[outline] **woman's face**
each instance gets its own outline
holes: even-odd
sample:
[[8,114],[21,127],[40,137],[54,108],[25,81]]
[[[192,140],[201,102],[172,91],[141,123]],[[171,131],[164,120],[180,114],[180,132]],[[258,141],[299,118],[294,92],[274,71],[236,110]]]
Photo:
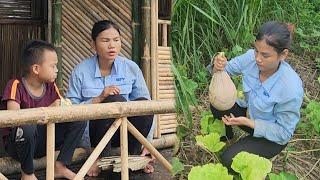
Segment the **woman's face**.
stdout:
[[278,54],[277,52],[274,48],[266,43],[265,39],[261,40],[257,40],[255,43],[255,57],[257,65],[260,71],[260,72],[271,75],[272,74],[278,69],[279,64],[282,60],[286,59],[288,52],[288,51],[286,48],[282,53]]
[[100,59],[111,61],[113,61],[120,51],[121,49],[121,41],[119,32],[114,28],[113,27],[100,32],[99,35],[97,37],[95,42],[94,43],[94,48],[96,51]]

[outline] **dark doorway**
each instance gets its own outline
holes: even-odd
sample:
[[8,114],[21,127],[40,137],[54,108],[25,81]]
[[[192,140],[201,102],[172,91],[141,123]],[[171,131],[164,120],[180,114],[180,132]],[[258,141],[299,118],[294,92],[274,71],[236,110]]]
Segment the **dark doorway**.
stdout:
[[0,3],[0,94],[2,94],[6,84],[8,81],[10,79],[21,75],[21,71],[20,62],[21,52],[26,43],[32,39],[41,39],[46,40],[45,35],[47,24],[47,1],[41,0],[2,0]]

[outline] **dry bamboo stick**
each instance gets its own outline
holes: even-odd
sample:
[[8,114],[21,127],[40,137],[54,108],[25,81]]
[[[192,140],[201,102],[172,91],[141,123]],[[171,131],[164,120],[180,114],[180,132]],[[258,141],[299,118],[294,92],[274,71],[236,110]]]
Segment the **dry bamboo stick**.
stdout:
[[146,101],[115,102],[113,103],[89,104],[68,106],[64,107],[46,107],[26,109],[16,110],[10,110],[0,111],[0,127],[11,127],[19,125],[34,124],[41,124],[63,122],[67,122],[99,119],[115,118],[133,116],[138,116],[156,114],[171,113],[175,112],[175,105],[174,100],[150,101],[146,100]]
[[157,49],[158,47],[158,51],[171,51],[171,47],[158,46]]
[[123,117],[125,118],[121,118],[121,119],[120,134],[121,152],[121,179],[125,180],[129,180],[128,162],[128,141],[127,122],[127,118]]
[[158,59],[165,60],[171,60],[171,55],[165,55],[161,54],[163,55],[159,54],[161,55],[158,54]]
[[159,94],[158,97],[159,95],[159,99],[174,99],[175,98],[175,94]]
[[158,64],[172,64],[172,60],[170,59],[159,59]]
[[168,29],[167,24],[163,24],[162,27],[162,46],[168,46],[167,35],[167,33]]
[[49,180],[54,180],[54,173],[55,155],[55,124],[53,123],[48,123],[47,126],[47,151],[46,149],[47,153],[46,156],[47,160],[46,173],[46,179]]
[[175,83],[172,81],[159,81],[159,85],[173,85]]
[[83,178],[93,164],[97,159],[101,153],[112,137],[119,127],[121,123],[121,119],[119,118],[120,119],[116,119],[114,123],[111,126],[103,137],[98,144],[79,171],[74,179],[77,180],[83,179]]
[[163,85],[159,87],[159,90],[175,90],[175,89],[174,85]]
[[175,123],[171,124],[163,124],[161,125],[161,129],[170,129],[178,127],[177,126],[177,124]]
[[172,88],[172,90],[159,90],[159,93],[162,94],[175,94],[175,92]]
[[158,72],[161,73],[172,73],[171,68],[165,67],[158,67]]
[[173,77],[159,77],[159,80],[162,81],[173,81],[176,79]]
[[176,132],[176,128],[171,128],[173,129],[162,129],[161,132],[162,134],[175,133]]
[[161,125],[176,124],[177,124],[177,120],[173,119],[174,120],[165,120],[161,119],[160,122]]
[[163,20],[159,19],[158,22],[158,24],[170,25],[171,23],[171,21],[169,20]]
[[121,11],[123,16],[125,16],[121,18],[125,18],[124,17],[127,19],[131,19],[131,16],[126,12],[130,12],[129,8],[121,6],[123,7],[120,7],[119,5],[119,1],[116,2],[118,3],[116,3],[111,0],[107,0],[108,4],[109,4],[119,11],[120,13]]
[[161,68],[168,68],[168,70],[171,70],[171,66],[173,65],[170,64],[158,64],[158,67]]
[[131,134],[146,148],[147,148],[150,153],[159,161],[170,173],[172,171],[172,167],[170,163],[155,149],[152,145],[137,129],[128,121],[128,129]]
[[[159,50],[157,51],[158,55],[170,55],[171,54],[171,50],[169,49],[165,49],[167,50]],[[162,47],[164,46],[158,46],[158,48]]]
[[176,116],[172,115],[174,116],[161,116],[160,114],[161,121],[174,120],[176,121]]
[[174,77],[174,74],[172,72],[169,72],[165,73],[158,73],[159,77]]

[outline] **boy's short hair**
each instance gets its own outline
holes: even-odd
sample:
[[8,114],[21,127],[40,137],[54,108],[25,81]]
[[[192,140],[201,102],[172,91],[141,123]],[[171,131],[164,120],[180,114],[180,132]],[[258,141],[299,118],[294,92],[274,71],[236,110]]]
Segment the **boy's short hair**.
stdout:
[[45,50],[53,51],[57,52],[56,51],[55,47],[51,44],[45,41],[39,40],[32,40],[27,44],[22,53],[22,63],[21,63],[23,71],[23,76],[29,75],[30,67],[35,64],[41,63],[42,59],[43,53]]

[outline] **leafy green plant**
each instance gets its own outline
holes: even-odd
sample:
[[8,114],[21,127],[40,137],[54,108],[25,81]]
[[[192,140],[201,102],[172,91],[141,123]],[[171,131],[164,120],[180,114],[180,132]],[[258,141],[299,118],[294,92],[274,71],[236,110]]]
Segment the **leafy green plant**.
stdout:
[[233,176],[228,174],[228,169],[223,166],[220,163],[216,164],[208,163],[210,164],[205,164],[207,165],[193,167],[188,175],[188,180],[228,180],[232,180],[233,178]]
[[271,161],[265,158],[261,157],[257,155],[246,152],[239,152],[233,159],[233,161],[231,167],[234,171],[240,173],[242,179],[245,180],[249,180],[264,179],[271,170],[272,166],[272,165]]
[[172,175],[174,176],[180,172],[184,170],[184,164],[180,162],[179,158],[175,157],[173,157],[172,160]]
[[284,172],[283,171],[278,174],[278,175],[273,173],[269,173],[268,176],[270,180],[295,180],[299,179],[294,175],[286,172]]
[[204,135],[212,133],[217,133],[221,136],[225,136],[226,132],[225,131],[225,127],[224,123],[220,120],[215,119],[210,111],[206,111],[202,113],[202,116],[200,121],[201,133]]
[[309,102],[306,107],[303,111],[303,112],[306,116],[306,117],[311,123],[312,124],[315,131],[320,134],[320,103],[316,101],[313,100]]
[[225,143],[220,141],[220,135],[217,133],[211,133],[209,134],[204,136],[200,135],[196,136],[196,141],[199,146],[208,150],[213,153],[220,151],[225,145]]

